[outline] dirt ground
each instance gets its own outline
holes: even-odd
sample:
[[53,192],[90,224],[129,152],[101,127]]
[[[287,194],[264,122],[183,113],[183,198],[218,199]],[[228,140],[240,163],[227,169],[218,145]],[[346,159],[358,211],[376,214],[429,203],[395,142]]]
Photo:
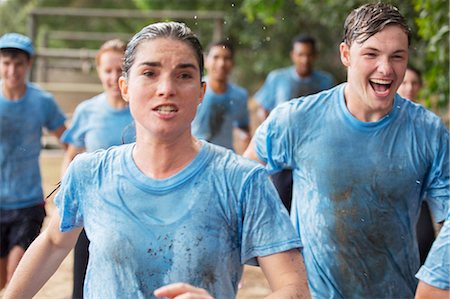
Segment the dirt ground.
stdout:
[[[71,298],[72,284],[72,276],[73,256],[71,252],[61,265],[57,271],[34,298],[63,299],[67,299]],[[262,298],[268,294],[270,290],[266,280],[259,267],[245,266],[243,281],[244,281],[242,289],[239,290],[237,297],[239,299],[255,299]],[[41,156],[41,162],[44,193],[48,194],[54,189],[55,185],[59,180],[60,166],[62,158],[62,151],[56,150],[46,150]],[[57,212],[53,203],[51,197],[46,205],[47,211],[47,217],[44,223],[44,228],[51,214]]]

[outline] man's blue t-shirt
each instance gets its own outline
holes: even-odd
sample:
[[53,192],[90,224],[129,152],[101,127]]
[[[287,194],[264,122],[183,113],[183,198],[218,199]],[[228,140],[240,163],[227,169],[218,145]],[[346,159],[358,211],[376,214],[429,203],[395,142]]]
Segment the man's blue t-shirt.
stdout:
[[89,251],[90,255],[84,291],[86,298],[152,298],[154,289],[167,284],[177,282],[186,282],[198,287],[206,288],[215,298],[235,298],[244,263],[256,265],[256,257],[268,255],[299,247],[300,243],[287,214],[265,169],[259,165],[236,155],[232,151],[204,142],[195,159],[178,173],[166,179],[152,179],[144,175],[137,167],[132,157],[133,144],[112,147],[107,150],[78,155],[72,163],[62,181],[61,189],[55,199],[61,218],[61,231],[67,231],[78,226],[83,226],[90,241]]
[[[249,115],[247,105],[248,94],[246,90],[228,81],[226,92],[222,94],[215,93],[211,88],[207,87],[202,103],[198,107],[196,116],[192,124],[192,134],[198,138],[233,150],[233,128],[239,128],[247,131],[249,124]],[[207,82],[207,78],[204,80]]]
[[255,94],[255,98],[258,103],[260,103],[265,110],[270,111],[280,104],[295,98],[312,94],[328,89],[334,86],[334,80],[332,76],[326,72],[315,70],[309,77],[300,77],[296,71],[294,66],[284,68],[275,70],[270,72],[260,90]]
[[65,131],[61,138],[62,142],[74,145],[76,147],[85,148],[88,153],[99,149],[105,149],[114,145],[118,145],[135,141],[135,130],[132,117],[129,108],[116,109],[108,103],[105,92],[98,95],[79,104],[76,109],[71,123],[71,127]]
[[416,276],[420,280],[434,287],[446,290],[450,290],[450,213],[449,211],[446,221],[441,229],[437,238],[434,242],[424,265],[420,269]]
[[30,207],[43,203],[43,195],[39,163],[39,157],[42,146],[41,141],[43,127],[53,132],[65,123],[65,117],[52,96],[31,83],[27,83],[25,95],[18,100],[12,101],[4,97],[0,90],[0,209],[14,209]]
[[419,257],[415,229],[423,196],[427,193],[427,200],[437,222],[445,219],[449,197],[449,132],[438,117],[422,107],[396,95],[392,111],[379,121],[366,123],[358,120],[351,115],[345,104],[344,85],[310,96],[293,100],[277,107],[255,133],[255,149],[260,159],[267,162],[268,170],[275,171],[287,166],[293,168],[293,204],[291,212],[291,219],[299,234],[304,247],[303,253],[313,296],[319,298],[386,298],[400,298],[413,297],[417,282],[414,276],[419,267]]

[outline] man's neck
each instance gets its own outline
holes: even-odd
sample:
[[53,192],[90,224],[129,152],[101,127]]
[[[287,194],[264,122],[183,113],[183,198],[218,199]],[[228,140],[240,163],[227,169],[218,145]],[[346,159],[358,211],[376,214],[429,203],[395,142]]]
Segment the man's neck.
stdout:
[[207,83],[208,87],[214,92],[220,94],[225,93],[227,89],[227,81],[215,80],[213,80],[209,79]]
[[4,85],[6,84],[2,84],[2,89],[3,97],[9,100],[15,101],[16,100],[20,100],[18,99],[22,98],[26,91],[26,85],[24,82],[24,84],[18,87],[14,88],[8,88]]

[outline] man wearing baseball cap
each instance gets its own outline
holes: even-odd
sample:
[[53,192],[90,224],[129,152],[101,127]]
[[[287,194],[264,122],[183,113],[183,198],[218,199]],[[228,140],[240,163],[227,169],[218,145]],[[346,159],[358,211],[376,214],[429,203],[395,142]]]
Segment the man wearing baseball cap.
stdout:
[[42,129],[46,128],[55,135],[58,139],[65,129],[65,116],[54,100],[53,96],[27,81],[27,75],[32,65],[32,60],[35,53],[32,42],[28,37],[17,33],[8,33],[0,37],[0,183],[0,290],[4,287],[11,277],[25,251],[39,233],[45,214],[43,195],[39,164],[39,157],[41,146]]

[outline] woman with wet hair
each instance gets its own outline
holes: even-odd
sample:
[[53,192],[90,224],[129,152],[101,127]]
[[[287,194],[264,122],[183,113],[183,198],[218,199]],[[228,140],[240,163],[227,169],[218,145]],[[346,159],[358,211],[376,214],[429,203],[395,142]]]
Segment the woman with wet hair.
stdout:
[[73,246],[83,226],[90,241],[90,255],[84,290],[86,298],[141,298],[158,297],[181,298],[235,298],[244,263],[261,266],[273,291],[269,298],[301,298],[309,296],[304,266],[298,249],[301,244],[264,167],[238,156],[231,151],[196,139],[191,135],[191,124],[205,91],[205,84],[201,81],[203,70],[202,48],[197,38],[184,24],[170,22],[153,24],[144,28],[131,39],[125,54],[123,75],[119,80],[122,96],[129,103],[136,127],[136,143],[77,156],[68,168],[55,202],[59,210],[46,230],[31,247],[13,278],[4,298],[32,297],[51,275]]

